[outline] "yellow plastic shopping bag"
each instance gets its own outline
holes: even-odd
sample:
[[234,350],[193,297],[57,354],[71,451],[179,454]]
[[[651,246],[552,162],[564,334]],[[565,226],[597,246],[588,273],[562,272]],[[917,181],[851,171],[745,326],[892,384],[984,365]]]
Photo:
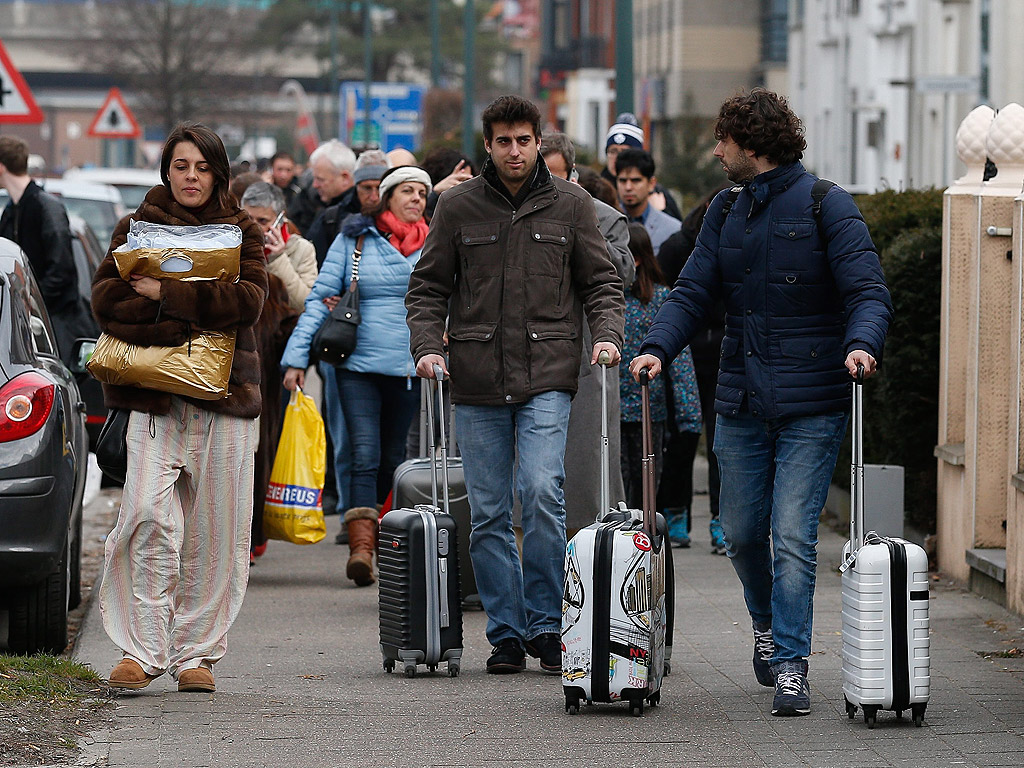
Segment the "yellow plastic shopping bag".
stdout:
[[309,544],[318,542],[324,538],[326,530],[322,506],[322,491],[324,486],[326,445],[323,420],[313,399],[296,390],[292,394],[287,408],[280,439],[265,498],[263,521],[263,533],[268,538],[288,541],[298,544]]

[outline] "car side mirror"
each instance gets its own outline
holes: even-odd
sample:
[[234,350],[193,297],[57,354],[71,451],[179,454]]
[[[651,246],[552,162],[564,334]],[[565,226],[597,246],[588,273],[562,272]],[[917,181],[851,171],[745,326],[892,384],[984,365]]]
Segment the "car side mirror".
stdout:
[[87,364],[90,360],[94,352],[96,345],[96,339],[88,338],[78,338],[73,344],[70,358],[71,362],[69,368],[72,373],[77,375],[87,373]]

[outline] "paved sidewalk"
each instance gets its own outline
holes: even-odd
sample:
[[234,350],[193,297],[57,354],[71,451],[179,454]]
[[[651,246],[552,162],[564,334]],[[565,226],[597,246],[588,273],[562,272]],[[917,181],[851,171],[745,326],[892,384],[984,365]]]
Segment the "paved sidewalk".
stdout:
[[[120,695],[111,728],[94,734],[80,765],[214,768],[378,766],[652,766],[822,766],[1024,766],[1024,658],[983,656],[1024,647],[1024,620],[987,601],[937,581],[932,588],[932,695],[923,729],[883,711],[875,730],[845,716],[840,679],[840,536],[822,526],[811,668],[812,714],[802,718],[771,718],[771,690],[757,685],[750,668],[751,637],[737,579],[727,559],[709,553],[706,497],[699,497],[691,550],[676,550],[677,612],[672,675],[665,680],[661,705],[634,719],[624,705],[587,707],[576,718],[565,714],[559,678],[542,675],[533,658],[525,675],[493,676],[485,674],[484,614],[465,615],[466,650],[460,678],[422,673],[414,679],[383,672],[377,642],[376,589],[351,587],[343,577],[347,548],[333,544],[339,518],[328,518],[328,538],[307,548],[274,541],[253,569],[244,607],[230,634],[228,654],[216,668],[217,694],[178,694],[168,676],[138,694]],[[119,655],[104,633],[96,604],[92,605],[76,655],[105,676]]]

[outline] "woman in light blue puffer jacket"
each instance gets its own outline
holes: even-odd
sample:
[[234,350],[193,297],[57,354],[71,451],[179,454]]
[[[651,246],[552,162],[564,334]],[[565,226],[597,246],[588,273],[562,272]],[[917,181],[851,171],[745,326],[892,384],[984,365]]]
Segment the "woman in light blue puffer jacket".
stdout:
[[292,390],[303,385],[312,339],[330,311],[323,301],[347,291],[352,272],[352,260],[359,238],[363,238],[359,275],[360,322],[355,351],[336,369],[337,393],[324,393],[339,398],[353,453],[349,497],[351,505],[345,515],[351,551],[346,574],[361,586],[374,582],[372,557],[375,546],[377,504],[383,502],[390,488],[393,471],[404,458],[406,434],[419,406],[419,387],[415,385],[415,365],[411,356],[404,301],[410,275],[418,260],[428,227],[422,216],[431,185],[427,172],[414,166],[398,166],[383,175],[379,189],[380,203],[365,215],[351,216],[331,246],[282,359],[285,387]]

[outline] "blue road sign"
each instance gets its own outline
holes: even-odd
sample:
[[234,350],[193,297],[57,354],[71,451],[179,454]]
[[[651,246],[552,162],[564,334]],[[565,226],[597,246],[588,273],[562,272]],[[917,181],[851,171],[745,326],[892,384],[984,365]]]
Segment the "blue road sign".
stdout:
[[[372,124],[370,132],[371,140],[378,138],[382,149],[386,152],[399,147],[414,151],[420,147],[422,127],[422,105],[427,86],[405,83],[375,83],[370,86],[370,100]],[[364,82],[343,82],[340,91],[340,119],[339,134],[348,144],[363,145],[365,133]]]

